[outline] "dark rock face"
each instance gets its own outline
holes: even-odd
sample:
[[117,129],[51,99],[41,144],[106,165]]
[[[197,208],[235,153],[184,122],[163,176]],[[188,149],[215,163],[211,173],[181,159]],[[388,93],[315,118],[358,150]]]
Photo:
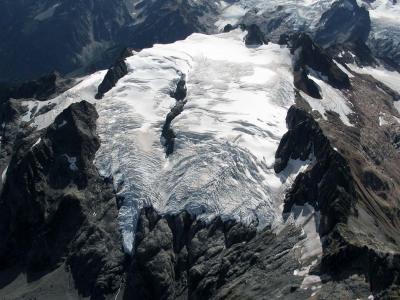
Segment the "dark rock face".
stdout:
[[285,197],[284,206],[284,213],[290,212],[293,205],[303,205],[306,203],[313,205],[316,210],[321,212],[321,219],[319,228],[319,232],[322,236],[330,233],[337,224],[345,222],[350,210],[354,204],[355,192],[352,179],[348,165],[344,158],[332,148],[329,141],[323,133],[318,124],[313,117],[303,110],[292,106],[289,110],[287,117],[287,125],[289,130],[283,137],[276,153],[275,171],[279,172],[285,168],[290,159],[298,159],[305,160],[312,155],[315,157],[316,162],[309,170],[304,173],[299,174],[290,190]]
[[105,67],[116,58],[114,47],[120,52],[126,26],[132,21],[123,1],[117,0],[104,0],[98,1],[88,0],[67,1],[59,2],[55,1],[19,0],[5,0],[0,5],[0,11],[5,12],[2,18],[1,25],[3,29],[0,34],[0,51],[2,59],[0,63],[0,81],[21,81],[28,80],[56,71],[65,74],[94,65]]
[[325,48],[334,45],[338,45],[352,43],[364,43],[367,41],[371,28],[371,23],[368,11],[363,7],[359,7],[355,0],[342,0],[333,3],[330,9],[323,13],[317,27],[318,29],[315,34],[314,38],[317,44],[318,44]]
[[128,49],[125,49],[122,54],[120,58],[114,63],[114,65],[109,68],[102,82],[98,87],[98,91],[95,97],[96,99],[100,99],[103,98],[104,94],[111,90],[121,78],[125,76],[128,72],[127,66],[125,62],[125,58],[132,56],[132,51]]
[[363,183],[367,186],[376,191],[381,191],[388,190],[389,188],[388,183],[384,181],[376,175],[373,171],[369,170],[368,170],[364,172],[363,177]]
[[[289,159],[306,159],[310,154],[314,154],[314,161],[304,173],[300,173],[286,195],[284,203],[284,212],[290,212],[294,205],[303,205],[309,202],[320,214],[320,219],[318,231],[323,242],[323,254],[320,267],[320,271],[326,279],[338,282],[347,280],[356,274],[364,276],[369,283],[373,295],[379,299],[390,299],[398,297],[399,290],[399,252],[389,250],[396,242],[390,238],[392,227],[396,226],[397,222],[393,217],[393,225],[388,225],[381,215],[392,215],[379,208],[379,201],[364,190],[369,189],[378,195],[391,189],[389,185],[372,170],[364,170],[359,178],[356,170],[360,163],[354,153],[343,151],[354,160],[350,162],[346,157],[334,150],[329,139],[316,121],[304,110],[293,106],[288,112],[287,121],[289,131],[282,139],[276,155],[275,171],[279,172],[284,169]],[[370,229],[362,226],[379,226],[381,231],[386,231],[386,243],[384,247],[366,234]],[[365,211],[364,204],[368,207],[374,207],[374,211]]]
[[279,294],[286,299],[295,299],[308,297],[310,293],[299,288],[302,278],[293,275],[293,270],[298,267],[298,262],[290,251],[299,240],[299,230],[292,227],[286,227],[278,236],[267,229],[257,234],[254,225],[245,225],[232,221],[222,221],[219,217],[208,224],[197,220],[186,212],[175,215],[160,216],[151,208],[147,208],[142,211],[139,221],[136,238],[135,255],[130,268],[125,299],[241,299],[245,298],[254,299],[262,299],[266,297],[274,297]]
[[245,26],[245,30],[247,30],[247,34],[245,37],[245,44],[248,46],[253,46],[265,44],[268,44],[268,40],[258,26],[254,24],[253,24],[249,26]]
[[[256,24],[261,30],[266,38],[272,42],[276,43],[279,39],[282,34],[290,35],[296,32],[293,27],[293,24],[287,20],[293,19],[291,12],[286,9],[286,7],[279,5],[268,10],[264,11],[260,13],[257,9],[250,9],[242,19],[242,23],[246,25]],[[298,28],[299,31],[305,32],[309,29],[305,26],[302,28]]]
[[298,89],[304,92],[308,95],[314,98],[318,99],[322,99],[322,96],[320,95],[320,91],[319,87],[313,80],[308,77],[308,73],[306,69],[300,68],[293,72],[294,82],[294,86]]
[[[211,32],[215,30],[215,24],[220,7],[213,1],[169,0],[143,1],[119,0],[83,0],[59,2],[54,0],[5,0],[0,3],[0,9],[3,13],[0,24],[3,29],[0,33],[0,52],[2,59],[0,63],[0,82],[20,82],[32,79],[56,71],[60,72],[63,76],[90,73],[97,69],[107,68],[118,58],[121,51],[127,47],[138,49],[150,47],[156,43],[168,43],[183,39],[195,32]],[[135,15],[133,19],[131,12]]]
[[174,149],[174,140],[176,136],[171,126],[172,121],[180,114],[181,114],[183,110],[186,103],[185,99],[187,94],[187,90],[186,83],[184,76],[182,76],[178,82],[175,91],[171,92],[171,97],[175,98],[177,102],[168,114],[162,129],[162,134],[161,136],[162,142],[166,149],[166,154],[167,156],[173,153]]
[[301,33],[299,34],[295,34],[291,36],[281,36],[280,42],[282,43],[286,42],[291,50],[291,52],[294,56],[294,74],[296,87],[302,90],[312,96],[318,98],[320,98],[316,85],[309,79],[306,76],[310,71],[320,73],[315,75],[317,75],[334,87],[340,89],[346,89],[350,88],[350,82],[348,76],[333,62],[332,58],[316,45],[308,35]]
[[360,66],[373,66],[377,65],[377,62],[368,46],[364,42],[357,40],[359,41],[350,42],[340,45],[333,45],[325,49],[327,52],[339,62],[343,64],[350,64],[354,63]]
[[228,24],[224,26],[223,31],[224,32],[226,33],[231,31],[235,29],[235,26],[231,25],[232,24]]
[[48,75],[41,77],[36,80],[24,82],[20,84],[15,85],[11,85],[7,84],[0,85],[0,101],[6,101],[11,98],[16,99],[25,99],[34,98],[38,100],[46,100],[55,95],[64,92],[72,83],[72,81],[63,78],[57,73],[55,72]]
[[101,299],[108,294],[114,293],[118,289],[123,271],[123,256],[120,236],[116,222],[117,213],[116,202],[112,186],[101,178],[93,164],[94,156],[99,146],[99,140],[95,132],[97,113],[92,105],[84,101],[72,105],[61,113],[50,127],[42,134],[36,134],[37,141],[27,138],[16,145],[0,200],[0,268],[4,269],[18,264],[25,269],[29,277],[39,273],[44,274],[66,263],[74,279],[76,287],[81,295]]
[[141,1],[135,5],[138,12],[137,18],[142,18],[145,20],[137,24],[132,29],[132,33],[131,37],[132,43],[130,46],[136,48],[143,48],[150,47],[156,43],[168,43],[183,39],[195,32],[210,32],[214,30],[214,24],[216,20],[216,16],[219,10],[219,6],[214,1],[197,1],[183,0],[179,1],[175,0],[157,0],[153,1]]

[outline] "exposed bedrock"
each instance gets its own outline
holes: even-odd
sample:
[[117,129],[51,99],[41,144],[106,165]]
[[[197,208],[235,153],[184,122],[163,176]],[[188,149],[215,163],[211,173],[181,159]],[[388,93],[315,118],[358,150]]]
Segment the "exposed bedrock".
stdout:
[[217,20],[220,7],[218,3],[213,1],[167,0],[157,0],[153,1],[139,1],[136,5],[141,11],[136,18],[145,18],[144,22],[139,22],[131,28],[130,42],[130,46],[136,48],[147,48],[152,46],[156,43],[170,43],[184,39],[194,32],[210,33],[215,31],[215,23]]
[[310,157],[315,157],[315,164],[305,172],[298,175],[292,187],[286,195],[284,203],[284,213],[289,213],[294,205],[303,205],[306,203],[313,205],[316,210],[321,212],[321,217],[319,231],[320,235],[323,236],[331,232],[336,225],[340,223],[345,223],[348,215],[355,199],[355,191],[349,167],[345,159],[337,152],[332,147],[329,141],[317,123],[309,113],[293,105],[289,110],[286,118],[288,131],[283,137],[276,153],[275,171],[279,172],[283,170],[290,159],[298,159],[305,160]]
[[73,80],[64,79],[56,71],[47,75],[43,76],[36,80],[29,81],[23,82],[19,84],[10,84],[0,83],[0,102],[2,102],[12,98],[13,99],[25,99],[34,98],[38,100],[46,100],[58,94],[63,92],[72,86]]
[[359,6],[356,0],[340,0],[333,3],[329,10],[325,11],[322,15],[318,23],[317,28],[318,28],[314,35],[315,42],[325,48],[335,45],[351,44],[356,43],[364,43],[367,41],[371,28],[371,22],[368,10],[364,7]]
[[238,28],[239,28],[243,31],[247,31],[247,33],[245,37],[244,36],[244,41],[246,46],[258,46],[269,43],[269,40],[257,24],[242,24],[244,23],[234,25],[230,24],[224,25],[223,32],[229,32]]
[[253,24],[245,26],[246,25],[242,25],[242,29],[247,30],[247,33],[244,40],[245,41],[245,45],[250,46],[255,46],[259,45],[268,44],[268,40],[258,26],[254,24]]
[[61,113],[55,120],[53,124],[42,133],[38,133],[20,141],[16,146],[7,174],[7,178],[0,200],[0,265],[1,271],[18,264],[31,280],[35,280],[55,269],[66,267],[73,277],[76,288],[82,296],[90,296],[94,299],[102,299],[106,295],[117,291],[122,277],[124,256],[122,252],[121,237],[116,222],[117,212],[116,201],[111,183],[100,176],[93,164],[94,157],[100,143],[96,131],[97,114],[93,105],[83,101],[72,105]]
[[[378,193],[390,189],[389,185],[379,177],[372,170],[366,170],[360,173],[356,170],[359,163],[357,155],[349,151],[337,151],[332,145],[325,132],[309,113],[302,109],[295,107],[290,107],[287,118],[288,131],[282,139],[276,154],[275,170],[278,172],[284,169],[289,159],[304,159],[310,156],[314,156],[314,163],[304,172],[299,174],[285,198],[284,203],[284,213],[289,213],[294,205],[303,205],[309,202],[320,214],[320,219],[318,231],[321,238],[323,249],[320,271],[327,276],[324,280],[342,281],[351,278],[355,275],[362,275],[369,284],[373,295],[379,299],[391,299],[399,296],[400,271],[398,246],[393,238],[393,229],[396,225],[396,220],[392,218],[393,224],[387,224],[387,218],[392,214],[378,205],[382,205],[373,194],[367,192],[368,189]],[[375,228],[379,228],[379,235],[373,236]],[[342,131],[343,139],[349,138]],[[352,144],[347,145],[351,150]],[[372,206],[376,210],[369,210]]]
[[311,292],[299,288],[303,277],[293,276],[293,270],[300,267],[291,250],[300,239],[299,234],[301,230],[290,226],[285,227],[278,235],[267,228],[256,234],[255,225],[245,225],[232,221],[224,221],[218,217],[209,223],[205,223],[196,219],[185,211],[175,215],[160,216],[153,208],[144,208],[141,213],[136,236],[135,255],[130,267],[126,290],[125,299],[263,299],[280,295],[286,299],[296,299],[308,297]]
[[128,69],[125,60],[128,57],[132,56],[132,50],[129,49],[125,49],[120,56],[116,61],[108,70],[103,80],[99,86],[98,91],[95,97],[97,99],[102,99],[105,93],[111,90],[117,83],[121,78],[128,74]]
[[172,122],[178,115],[182,113],[184,106],[186,103],[185,99],[187,94],[187,90],[185,77],[183,74],[178,81],[175,90],[171,92],[170,96],[176,100],[176,104],[167,115],[164,125],[163,125],[161,137],[162,143],[164,145],[166,154],[168,156],[173,153],[174,149],[176,135],[171,126]]
[[350,88],[350,81],[348,77],[335,63],[332,59],[323,49],[316,45],[308,35],[303,33],[297,33],[292,35],[282,35],[280,39],[280,44],[287,44],[293,55],[293,64],[294,84],[296,88],[315,98],[321,98],[318,85],[311,79],[307,76],[310,74],[327,82],[335,88],[344,89]]

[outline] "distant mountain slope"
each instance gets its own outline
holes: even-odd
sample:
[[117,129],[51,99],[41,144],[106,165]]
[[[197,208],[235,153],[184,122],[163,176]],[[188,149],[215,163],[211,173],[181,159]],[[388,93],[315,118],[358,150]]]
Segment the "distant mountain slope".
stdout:
[[[57,70],[63,74],[73,72],[79,69],[89,68],[93,64],[100,64],[112,60],[120,50],[115,50],[113,55],[112,47],[122,47],[121,40],[125,26],[130,22],[130,16],[123,2],[119,0],[97,0],[57,1],[53,0],[45,1],[7,1],[0,3],[0,10],[5,13],[5,17],[2,16],[2,29],[0,35],[0,80],[7,81],[32,79]],[[109,54],[105,51],[109,49]]]
[[218,12],[218,6],[214,2],[202,1],[179,1],[173,0],[161,1],[85,0],[68,1],[48,0],[30,0],[26,1],[18,0],[5,0],[0,3],[0,9],[2,13],[0,39],[0,81],[18,81],[31,80],[55,71],[59,72],[64,75],[68,74],[73,75],[88,73],[101,68],[107,68],[119,55],[122,50],[128,46],[138,48],[150,47],[155,42],[172,42],[186,37],[193,32],[204,32],[213,27],[212,16]]

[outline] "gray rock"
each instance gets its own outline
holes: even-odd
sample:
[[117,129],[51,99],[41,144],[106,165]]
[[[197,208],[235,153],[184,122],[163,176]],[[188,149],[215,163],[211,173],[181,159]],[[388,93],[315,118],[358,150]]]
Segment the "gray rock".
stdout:
[[111,184],[100,177],[93,163],[94,156],[99,146],[99,140],[96,134],[96,125],[97,113],[92,105],[84,101],[72,105],[60,114],[52,125],[42,133],[40,142],[33,147],[35,140],[25,139],[15,148],[0,201],[1,213],[0,228],[0,269],[6,269],[19,264],[26,273],[32,282],[57,268],[66,265],[74,280],[76,288],[82,296],[103,299],[106,295],[116,292],[120,285],[122,277],[124,256],[122,252],[121,239],[116,221],[117,214],[116,201]]

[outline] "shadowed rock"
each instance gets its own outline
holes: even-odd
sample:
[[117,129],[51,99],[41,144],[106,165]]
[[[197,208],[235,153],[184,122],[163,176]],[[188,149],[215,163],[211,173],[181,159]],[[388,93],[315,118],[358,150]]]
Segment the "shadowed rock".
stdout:
[[99,85],[97,94],[95,96],[96,99],[102,99],[105,93],[109,91],[116,85],[118,81],[128,73],[127,64],[126,66],[125,60],[127,57],[132,56],[132,51],[129,49],[125,49],[122,53],[120,57],[114,64],[114,65],[109,68],[103,80],[100,85]]
[[11,98],[16,99],[26,99],[33,98],[39,100],[46,100],[57,95],[58,94],[63,92],[69,88],[72,84],[72,80],[64,79],[57,72],[53,72],[36,80],[29,81],[14,85],[10,84],[0,84],[0,101],[5,101]]
[[268,44],[268,40],[264,35],[264,34],[257,25],[253,24],[248,26],[244,26],[244,29],[248,31],[244,39],[246,45],[249,46],[255,46],[259,45]]
[[36,136],[37,140],[23,140],[17,145],[7,175],[7,179],[0,200],[0,269],[19,265],[26,270],[28,277],[33,281],[53,270],[66,263],[74,279],[76,287],[81,295],[101,299],[106,295],[115,292],[119,286],[123,269],[123,254],[121,250],[121,238],[116,222],[117,213],[116,202],[111,184],[100,177],[93,163],[95,154],[100,144],[96,131],[97,114],[93,105],[84,101],[72,105],[61,113],[54,122],[42,135]]
[[176,136],[171,126],[172,121],[180,114],[181,114],[183,110],[186,103],[185,99],[187,94],[187,90],[186,83],[184,76],[182,76],[179,80],[177,84],[176,89],[169,95],[177,101],[175,105],[167,115],[165,122],[162,129],[162,135],[161,133],[162,142],[166,150],[166,154],[167,156],[173,153],[174,149],[174,140]]
[[280,39],[280,44],[288,44],[289,47],[293,56],[294,82],[296,87],[313,97],[317,98],[321,98],[321,97],[318,91],[318,86],[310,79],[306,76],[311,72],[314,76],[318,76],[322,80],[326,81],[335,88],[342,89],[346,89],[350,88],[350,81],[348,77],[335,63],[330,56],[323,51],[320,47],[313,43],[312,39],[308,35],[301,33],[300,33],[289,36],[283,35]]
[[258,234],[255,225],[246,225],[233,221],[222,221],[219,217],[207,224],[198,220],[185,211],[175,215],[160,216],[151,208],[146,208],[141,211],[136,237],[135,256],[130,267],[125,295],[124,299],[209,299],[242,298],[259,299],[279,294],[286,299],[307,298],[311,292],[299,289],[302,279],[293,275],[293,268],[298,268],[298,262],[290,250],[299,239],[299,230],[289,226],[283,229],[280,234],[275,234],[267,228]]

